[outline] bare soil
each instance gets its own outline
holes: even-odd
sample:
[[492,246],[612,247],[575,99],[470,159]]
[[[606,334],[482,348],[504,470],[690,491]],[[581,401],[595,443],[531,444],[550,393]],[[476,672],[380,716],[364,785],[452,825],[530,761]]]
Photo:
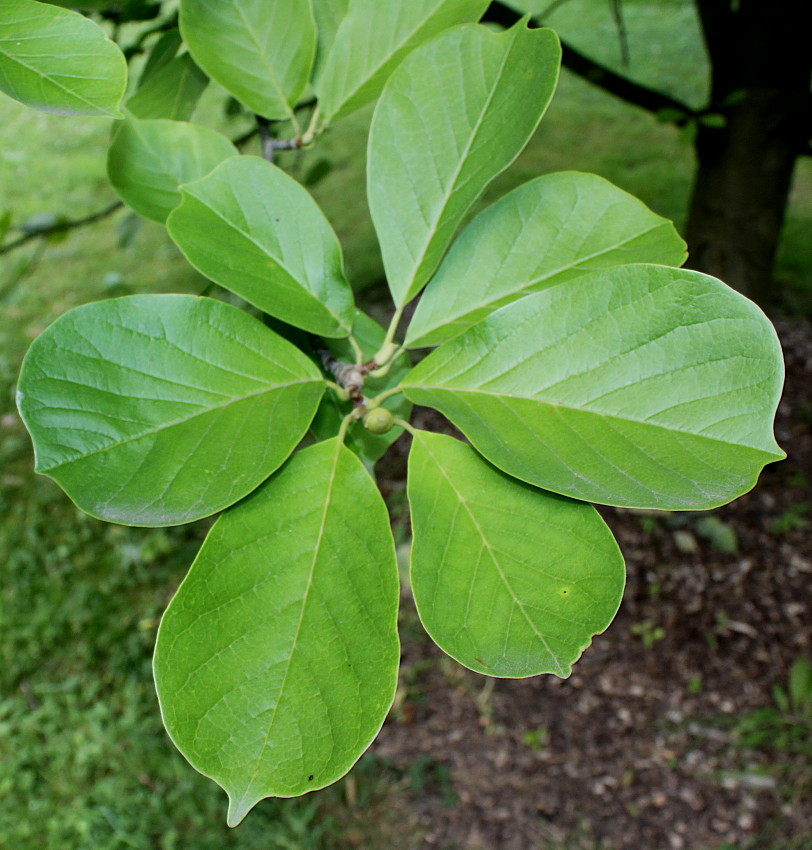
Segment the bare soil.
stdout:
[[[711,515],[718,521],[709,531],[700,514],[644,514],[612,509],[602,511],[625,553],[629,581],[619,616],[585,653],[570,679],[488,680],[464,669],[443,655],[422,633],[408,595],[404,600],[402,682],[395,709],[373,749],[374,756],[411,781],[395,803],[404,847],[524,850],[549,847],[613,850],[710,850],[714,848],[812,848],[812,766],[807,759],[778,748],[758,749],[742,747],[736,724],[757,709],[773,706],[772,685],[786,685],[790,665],[799,656],[812,657],[812,323],[794,320],[776,323],[786,352],[787,384],[777,421],[777,436],[789,459],[767,468],[754,491]],[[397,503],[404,476],[409,439],[403,438],[378,468],[391,503]],[[418,424],[451,429],[431,411],[418,411]]]

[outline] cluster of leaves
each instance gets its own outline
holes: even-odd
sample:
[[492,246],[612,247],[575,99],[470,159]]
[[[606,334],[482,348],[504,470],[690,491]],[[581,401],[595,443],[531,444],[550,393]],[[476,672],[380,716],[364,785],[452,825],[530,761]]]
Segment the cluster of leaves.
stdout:
[[[233,826],[263,797],[299,795],[332,783],[349,769],[377,734],[395,695],[398,661],[398,576],[387,510],[369,472],[403,427],[413,432],[407,484],[413,534],[410,580],[420,618],[434,641],[459,662],[488,676],[566,675],[593,637],[611,623],[624,589],[624,561],[610,532],[589,502],[671,510],[702,510],[722,504],[752,487],[762,466],[783,456],[770,431],[782,381],[781,348],[760,310],[717,280],[681,268],[685,247],[671,225],[601,178],[576,172],[541,176],[506,195],[457,232],[485,187],[517,157],[537,127],[556,86],[561,50],[553,32],[520,24],[500,33],[475,23],[487,7],[483,0],[180,0],[179,26],[156,41],[136,90],[120,108],[126,67],[117,49],[88,18],[30,0],[12,0],[0,21],[0,88],[34,107],[125,117],[113,135],[109,158],[110,181],[133,210],[162,223],[193,267],[269,317],[265,323],[222,301],[178,295],[128,297],[79,307],[56,321],[31,347],[19,379],[18,406],[35,444],[37,470],[52,477],[85,512],[110,521],[151,527],[184,523],[222,511],[161,623],[153,666],[164,722],[173,740],[193,765],[228,791]],[[311,146],[334,121],[378,97],[368,142],[368,199],[396,312],[387,330],[356,308],[336,235],[307,190],[270,161],[275,148]],[[188,120],[209,77],[261,118],[267,159],[239,155],[230,141]],[[413,429],[407,422],[412,402],[433,407],[447,416],[471,442]],[[396,339],[404,308],[426,288],[401,342]],[[301,100],[316,97],[308,126],[300,126]],[[267,122],[285,122],[290,138],[271,137]],[[439,346],[412,368],[409,350]]]

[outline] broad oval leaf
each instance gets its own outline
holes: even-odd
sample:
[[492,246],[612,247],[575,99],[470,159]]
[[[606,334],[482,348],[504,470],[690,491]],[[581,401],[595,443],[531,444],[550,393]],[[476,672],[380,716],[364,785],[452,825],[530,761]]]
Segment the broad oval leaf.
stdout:
[[315,87],[323,115],[328,121],[351,112],[372,101],[378,96],[390,74],[411,50],[434,35],[455,25],[479,20],[490,0],[411,0],[407,3],[397,0],[350,0],[348,13],[341,22]]
[[403,381],[405,392],[415,403],[436,407],[460,427],[478,450],[501,469],[525,481],[574,498],[615,505],[672,510],[707,509],[721,505],[752,488],[764,464],[784,458],[772,435],[772,423],[784,380],[781,349],[772,325],[756,306],[718,280],[696,272],[651,265],[631,265],[589,275],[528,296],[491,314],[487,319],[434,351]]
[[381,246],[388,283],[398,306],[414,297],[434,272],[466,212],[491,180],[514,160],[534,132],[552,96],[558,77],[561,50],[556,35],[549,29],[528,29],[524,20],[506,32],[496,33],[476,24],[453,28],[413,51],[392,74],[376,107],[369,138],[367,186],[371,214]]
[[56,114],[120,117],[119,106],[127,82],[127,64],[121,51],[95,23],[77,12],[30,0],[3,0],[0,22],[0,90],[28,106]]
[[533,488],[492,468],[472,448],[451,437],[417,430],[409,456],[408,489],[412,525],[411,584],[418,613],[428,633],[442,649],[468,668],[491,676],[519,678],[548,672],[565,678],[594,635],[606,630],[618,610],[625,582],[624,560],[611,533],[593,507]]
[[166,222],[170,235],[191,263],[205,276],[239,295],[263,311],[286,322],[325,337],[346,337],[352,325],[354,308],[352,292],[344,276],[342,252],[337,237],[315,201],[300,184],[277,167],[257,157],[239,156],[224,162],[202,180],[183,186],[183,201]]
[[299,351],[243,311],[215,300],[183,295],[138,295],[85,305],[63,315],[34,342],[23,363],[18,392],[18,407],[34,443],[37,471],[52,477],[81,509],[96,517],[129,525],[158,526],[188,522],[218,512],[251,492],[286,459],[306,432],[324,390],[324,381],[315,365]]
[[228,824],[236,826],[257,802],[268,796],[290,797],[324,787],[345,774],[377,735],[394,698],[399,658],[397,630],[398,577],[388,515],[380,493],[356,456],[334,439],[298,452],[266,485],[218,520],[163,618],[158,635],[154,663],[155,681],[166,727],[175,744],[195,768],[218,783],[229,795]]
[[[357,423],[347,432],[346,443],[351,450],[358,454],[364,463],[371,467],[381,458],[391,444],[399,438],[403,431],[402,427],[396,426],[385,434],[377,435],[369,432],[361,423]],[[324,397],[311,426],[312,433],[321,440],[337,435],[344,417],[352,410],[351,402],[339,402],[333,392],[328,390]],[[352,333],[368,361],[381,349],[387,333],[378,323],[360,310],[356,310]],[[412,367],[408,356],[405,352],[396,358],[387,374],[380,378],[366,378],[363,392],[368,398],[372,398],[390,389],[396,388]],[[408,420],[413,406],[401,393],[384,400],[382,405],[398,418]],[[326,345],[332,355],[351,364],[355,359],[353,349],[347,340],[327,340]]]
[[671,222],[653,213],[640,201],[597,175],[569,172],[545,175],[518,187],[478,215],[458,237],[421,298],[407,332],[406,344],[412,347],[436,345],[455,337],[500,307],[531,291],[537,291],[587,273],[630,263],[652,263],[681,266],[686,257],[685,245]]
[[337,32],[341,22],[348,12],[350,0],[313,0],[313,9],[317,33],[317,39],[316,56],[312,73],[312,78],[316,80],[332,47]]
[[209,80],[187,52],[155,70],[125,103],[125,111],[136,118],[147,119],[167,119],[179,121],[190,121],[200,98],[208,86]]
[[180,30],[191,54],[203,70],[252,111],[269,119],[292,118],[295,103],[306,87],[314,59],[316,44],[316,28],[310,0],[180,0]]
[[201,178],[225,160],[238,155],[238,151],[229,140],[217,132],[191,123],[161,119],[151,120],[127,119],[118,126],[108,153],[107,171],[111,183],[121,198],[133,209],[147,218],[163,223],[171,212],[181,201],[180,185]]

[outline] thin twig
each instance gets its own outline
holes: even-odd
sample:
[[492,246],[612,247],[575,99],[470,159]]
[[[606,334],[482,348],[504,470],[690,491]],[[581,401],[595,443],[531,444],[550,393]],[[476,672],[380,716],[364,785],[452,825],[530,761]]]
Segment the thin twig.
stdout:
[[274,140],[271,129],[269,120],[260,115],[256,115],[257,126],[260,138],[262,156],[270,163],[274,163]]
[[336,358],[327,350],[319,349],[317,353],[322,363],[324,370],[334,376],[338,385],[346,391],[355,408],[360,408],[364,406],[366,401],[363,395],[363,390],[365,370],[363,366],[347,363]]
[[610,8],[617,32],[620,47],[621,57],[621,66],[627,71],[630,64],[630,53],[628,33],[623,12],[622,0],[609,0]]
[[8,253],[38,238],[44,238],[54,234],[66,232],[87,225],[92,224],[109,216],[124,206],[123,202],[116,201],[103,209],[82,218],[58,222],[47,227],[30,231],[0,247],[0,255]]

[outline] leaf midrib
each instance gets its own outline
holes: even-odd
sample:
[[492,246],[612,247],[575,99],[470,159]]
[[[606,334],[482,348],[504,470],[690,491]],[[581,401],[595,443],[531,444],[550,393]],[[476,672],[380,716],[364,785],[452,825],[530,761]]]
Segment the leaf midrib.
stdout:
[[[0,50],[0,56],[4,57],[11,62],[19,65],[37,77],[50,83],[70,97],[105,115],[116,115],[116,112],[100,106],[84,97],[79,93],[68,88],[62,84],[55,78],[39,71],[22,60],[13,54],[4,50]],[[82,78],[100,81],[105,81],[105,77],[94,76],[89,78]]]
[[[446,4],[446,0],[442,0],[433,10],[428,12],[398,44],[390,53],[382,58],[379,62],[368,69],[369,73],[350,91],[342,96],[342,100],[333,108],[327,118],[334,118],[380,71],[395,55],[398,51],[404,48],[413,37],[436,15],[438,10]],[[330,67],[330,61],[339,41],[336,36],[324,65],[325,70]],[[346,17],[347,29],[351,29],[349,22],[354,21],[359,17],[358,13]],[[337,34],[340,34],[341,25]],[[353,27],[351,32],[356,32]]]
[[403,386],[404,390],[412,389],[444,392],[452,394],[460,394],[464,393],[490,396],[501,399],[516,399],[536,402],[556,409],[594,416],[604,419],[610,419],[662,430],[668,433],[685,435],[735,448],[742,448],[763,453],[772,457],[784,457],[765,448],[740,442],[731,442],[720,438],[647,421],[605,412],[591,410],[518,393],[502,392],[472,388],[462,388],[421,384],[419,385]]
[[[583,263],[596,259],[619,249],[668,224],[668,222],[659,222],[651,227],[617,243],[585,256],[579,258],[575,261],[534,277],[523,284],[520,288],[505,291],[488,299],[489,292],[484,295],[485,300],[466,308],[464,312],[453,314],[453,303],[449,309],[449,318],[445,318],[437,324],[429,325],[415,338],[406,340],[406,344],[413,344],[443,328],[465,322],[467,317],[480,310],[496,306],[492,311],[513,302],[498,304],[501,300],[515,296],[520,297],[524,295],[534,294],[533,287],[558,275],[577,268]],[[584,275],[600,272],[627,263],[619,262],[614,266],[585,270]],[[441,301],[436,308],[434,304],[429,305],[434,312],[443,305]]]
[[282,87],[282,83],[275,69],[268,60],[264,49],[257,39],[254,32],[245,16],[243,8],[238,3],[235,4],[239,15],[251,40],[254,44],[258,54],[269,73],[269,77],[278,97],[284,106],[290,120],[295,121],[295,116]]
[[338,464],[343,444],[340,439],[335,438],[336,442],[336,450],[327,483],[324,505],[314,546],[307,582],[302,599],[301,608],[282,681],[279,687],[277,699],[268,723],[268,728],[255,761],[254,771],[246,784],[240,802],[241,807],[244,803],[251,788],[259,773],[263,755],[267,747],[284,694],[286,685],[296,650],[311,590],[325,530],[327,518],[331,504]]
[[494,550],[468,502],[449,476],[442,464],[425,441],[421,441],[421,445],[434,462],[464,508],[479,535],[499,577],[514,603],[520,611],[533,632],[545,648],[556,666],[556,674],[563,676],[566,672],[557,654],[553,651],[542,633],[538,631],[534,623],[527,613],[521,601],[515,593],[497,558]]
[[[170,429],[240,402],[278,390],[310,383],[319,383],[321,379],[309,378],[303,380],[268,386],[260,390],[231,398],[221,403],[157,427],[147,429],[141,433],[108,444],[92,451],[81,454],[75,458],[63,461],[52,466],[44,467],[37,465],[37,472],[48,473],[74,463],[80,462],[98,454],[116,449],[121,446]],[[188,403],[180,398],[180,403]]]
[[512,42],[503,57],[486,101],[481,110],[454,172],[440,210],[428,235],[408,285],[403,293],[403,303],[407,303],[413,295],[411,291],[418,274],[425,262],[427,253],[439,229],[439,225],[451,200],[454,195],[458,180],[467,161],[468,155],[483,125],[485,116],[490,109],[505,68],[515,46],[516,36],[514,35]]
[[[272,259],[285,274],[294,282],[293,286],[288,285],[288,289],[292,292],[301,292],[308,296],[334,320],[340,329],[350,331],[352,327],[345,324],[333,309],[306,285],[302,284],[297,276],[292,273],[281,257],[268,250],[253,236],[245,231],[199,196],[181,187],[181,193],[196,200],[236,233],[250,242],[264,255]],[[182,204],[172,211],[171,215],[181,210]],[[224,287],[230,289],[229,285]]]

